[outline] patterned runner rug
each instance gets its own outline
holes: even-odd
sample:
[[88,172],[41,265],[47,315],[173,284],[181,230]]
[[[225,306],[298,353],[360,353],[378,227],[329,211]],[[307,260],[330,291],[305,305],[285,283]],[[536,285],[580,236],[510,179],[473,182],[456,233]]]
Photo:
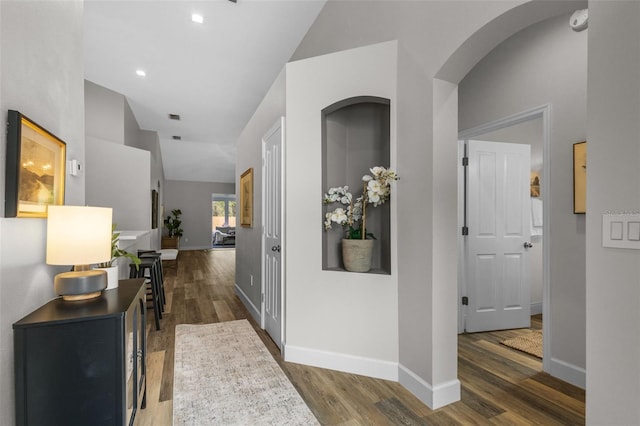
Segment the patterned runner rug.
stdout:
[[173,425],[318,425],[318,422],[247,320],[239,320],[212,324],[198,325],[181,324],[176,326],[173,401]]
[[529,333],[502,341],[500,343],[508,347],[519,350],[542,359],[543,355],[543,338],[542,331],[536,330]]

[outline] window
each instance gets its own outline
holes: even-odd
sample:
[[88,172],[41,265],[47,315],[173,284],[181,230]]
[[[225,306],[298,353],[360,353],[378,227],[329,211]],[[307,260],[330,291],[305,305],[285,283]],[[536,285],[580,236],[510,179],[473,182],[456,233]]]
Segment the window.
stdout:
[[236,204],[235,195],[228,196],[214,196],[212,203],[212,229],[215,229],[219,227],[236,227]]

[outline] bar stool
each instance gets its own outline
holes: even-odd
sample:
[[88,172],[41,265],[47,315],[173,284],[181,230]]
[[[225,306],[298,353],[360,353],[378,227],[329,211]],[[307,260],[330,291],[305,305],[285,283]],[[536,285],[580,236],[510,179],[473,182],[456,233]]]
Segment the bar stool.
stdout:
[[156,328],[156,330],[160,330],[160,320],[162,317],[162,302],[159,290],[159,275],[157,271],[157,260],[151,258],[141,259],[141,262],[136,270],[136,264],[130,264],[130,271],[129,278],[147,278],[145,271],[149,272],[148,276],[150,288],[150,294],[148,289],[147,293],[147,302],[151,301],[153,306]]
[[162,301],[163,311],[166,304],[166,296],[164,286],[164,278],[162,260],[162,255],[158,252],[147,250],[138,250],[138,257],[141,259],[154,259],[156,262],[155,268],[158,275],[159,291]]

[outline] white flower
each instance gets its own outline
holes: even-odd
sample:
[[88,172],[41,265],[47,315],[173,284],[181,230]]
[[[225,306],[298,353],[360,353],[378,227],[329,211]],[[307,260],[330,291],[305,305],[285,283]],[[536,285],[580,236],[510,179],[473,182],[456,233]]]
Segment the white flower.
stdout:
[[380,166],[377,166],[370,169],[370,170],[374,177],[377,178],[381,176],[386,170],[385,168]]
[[347,221],[347,216],[345,210],[342,208],[336,208],[331,214],[331,221],[335,222],[342,225],[343,224]]
[[364,207],[363,203],[373,204],[373,207],[383,204],[390,196],[390,182],[398,179],[396,173],[381,166],[375,166],[370,169],[371,175],[364,175],[361,180],[365,183],[362,195],[354,201],[348,186],[330,188],[323,196],[323,202],[326,204],[339,203],[346,208],[339,207],[332,211],[325,214],[324,226],[325,230],[331,229],[334,222],[342,226],[348,233],[347,238],[353,238],[354,232],[357,232],[356,235],[361,235],[361,224],[357,224],[360,220],[364,221]]

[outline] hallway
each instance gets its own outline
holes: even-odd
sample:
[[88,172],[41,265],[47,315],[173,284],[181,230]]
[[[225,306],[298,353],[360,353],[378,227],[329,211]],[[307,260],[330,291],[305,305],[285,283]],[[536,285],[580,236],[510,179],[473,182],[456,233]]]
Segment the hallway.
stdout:
[[[234,292],[235,250],[180,251],[177,268],[165,268],[165,285],[167,293],[167,304],[160,331],[148,323],[148,357],[147,408],[136,415],[136,425],[171,425],[172,419],[173,354],[175,325],[185,323],[209,323],[248,318],[265,344],[322,425],[482,425],[486,424],[533,425],[584,425],[584,391],[553,378],[542,371],[541,360],[498,344],[500,340],[527,332],[527,329],[460,335],[459,340],[459,377],[462,383],[462,400],[433,412],[398,383],[285,362],[267,334],[258,328]],[[541,328],[541,322],[535,318],[531,328]]]

